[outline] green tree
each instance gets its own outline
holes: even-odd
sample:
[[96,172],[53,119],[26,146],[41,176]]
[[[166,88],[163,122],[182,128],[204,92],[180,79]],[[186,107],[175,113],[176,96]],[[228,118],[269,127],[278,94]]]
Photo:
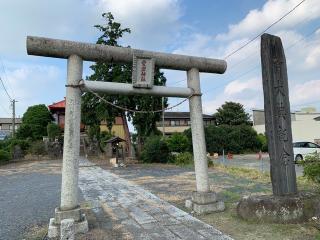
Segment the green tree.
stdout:
[[303,166],[304,170],[303,172],[306,177],[311,180],[319,184],[320,184],[320,154],[318,153],[313,153],[313,154],[306,156],[304,160],[298,163],[298,164]]
[[[259,151],[262,146],[258,138],[257,132],[250,126],[246,125],[239,125],[235,126],[225,125],[218,126],[209,126],[205,127],[205,131],[206,147],[208,152],[217,152],[221,154],[224,149],[227,154],[227,152],[236,153],[243,153]],[[192,147],[192,138],[190,129],[184,131],[189,140],[189,149],[193,148]]]
[[173,133],[167,140],[168,146],[170,151],[173,152],[179,152],[179,153],[187,151],[189,146],[189,142],[187,136],[181,133]]
[[147,138],[145,143],[144,148],[141,154],[141,160],[144,162],[149,163],[153,162],[162,163],[166,163],[170,161],[171,157],[169,149],[167,144],[164,138],[160,136],[156,135],[152,135]]
[[258,140],[260,143],[261,147],[261,151],[264,152],[268,152],[268,144],[266,135],[259,133],[258,136]]
[[242,104],[233,102],[225,102],[222,106],[217,109],[217,113],[213,114],[216,119],[217,126],[218,125],[224,125],[222,124],[229,125],[239,125],[243,124],[250,125],[250,117],[248,113],[246,113]]
[[[156,121],[160,120],[161,113],[155,113],[151,112],[146,114],[129,112],[126,112],[110,106],[91,93],[84,93],[82,100],[82,119],[83,123],[90,126],[99,125],[102,120],[106,120],[109,131],[111,130],[114,120],[116,116],[125,116],[133,123],[138,135],[138,145],[143,142],[145,137],[156,131]],[[87,80],[126,83],[132,83],[132,64],[115,64],[111,62],[107,63],[102,62],[98,62],[89,67],[93,70],[93,74],[87,78]],[[100,94],[104,99],[117,105],[128,109],[141,110],[152,110],[161,109],[162,105],[161,101],[161,97],[145,96],[128,96],[104,94]],[[126,33],[130,33],[130,28],[122,28],[120,23],[114,21],[114,16],[110,13],[104,13],[102,16],[106,22],[104,25],[94,25],[102,34],[95,43],[100,44],[114,46],[120,46],[118,40]],[[154,82],[155,85],[165,85],[166,79],[163,73],[156,69],[155,73]],[[166,97],[164,101],[164,107],[168,106]]]
[[56,140],[54,139],[61,136],[61,129],[57,124],[53,123],[49,122],[51,123],[48,123],[47,128],[47,135],[51,141]]
[[28,138],[35,139],[41,139],[42,137],[47,135],[47,126],[53,119],[51,114],[47,108],[45,104],[40,104],[38,105],[30,106],[24,114],[22,118],[22,123],[20,127],[17,132],[17,138],[24,139]]

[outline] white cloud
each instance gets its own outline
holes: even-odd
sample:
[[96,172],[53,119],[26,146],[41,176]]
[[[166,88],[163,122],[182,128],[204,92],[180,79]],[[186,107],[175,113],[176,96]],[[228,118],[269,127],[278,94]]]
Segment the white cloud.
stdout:
[[124,41],[130,43],[135,48],[140,48],[149,49],[163,47],[174,38],[179,28],[179,19],[182,13],[179,0],[151,0],[153,1],[145,0],[99,0],[101,8],[106,12],[111,10],[117,21],[121,22],[124,27],[129,27],[132,31],[131,35],[124,36]]
[[212,43],[214,39],[211,37],[207,35],[196,33],[189,36],[188,41],[185,42],[180,45],[180,47],[174,50],[173,53],[178,54],[182,54],[196,56],[211,57],[215,54],[214,49],[213,49],[209,47]]
[[[218,34],[217,39],[222,40],[228,40],[236,38],[241,38],[245,36],[252,36],[260,32],[277,20],[286,13],[299,3],[302,0],[268,0],[261,9],[254,9],[249,12],[239,23],[230,25],[227,33]],[[320,6],[318,0],[308,0],[301,4],[294,12],[289,15],[283,20],[276,25],[275,25],[273,29],[286,29],[295,28],[297,23],[303,22],[307,22],[319,17],[320,17]]]
[[301,84],[297,84],[292,88],[292,92],[290,95],[291,104],[296,105],[307,103],[312,103],[316,104],[317,101],[320,102],[320,94],[319,96],[320,88],[320,80],[312,80]]
[[[64,85],[65,83],[66,73],[60,71],[60,69],[55,66],[49,65],[20,64],[7,63],[7,77],[4,79],[7,86],[8,90],[14,89],[14,93],[13,97],[19,102],[16,104],[17,116],[22,115],[28,106],[38,104],[49,104],[55,101],[62,99],[65,95],[65,89]],[[6,95],[2,94],[1,93],[0,98],[1,103],[5,103],[9,101]],[[7,116],[7,113],[1,112],[1,116]],[[10,82],[10,88],[8,88],[9,84]],[[12,95],[11,91],[8,93]]]
[[320,60],[320,46],[315,46],[308,54],[305,61],[306,62],[306,66],[308,66],[308,68],[313,68],[319,66]]
[[129,44],[136,47],[149,48],[161,45],[162,47],[170,41],[179,27],[178,21],[181,15],[180,4],[180,0],[154,0],[150,1],[146,0],[96,0],[92,1],[86,0],[59,0],[51,1],[35,0],[31,1],[10,0],[6,1],[0,1],[1,40],[0,49],[1,56],[5,55],[8,58],[26,56],[26,51],[25,40],[27,35],[31,35],[65,39],[69,40],[94,42],[99,34],[93,25],[104,23],[101,14],[110,11],[114,14],[115,21],[122,23],[122,27],[130,27],[132,31],[131,35],[124,36],[125,44]]
[[1,12],[0,16],[1,28],[1,37],[0,52],[8,58],[19,57],[21,60],[21,57],[26,56],[26,51],[25,40],[27,35],[33,35],[76,40],[84,40],[92,37],[95,32],[93,26],[98,20],[101,14],[98,9],[82,0],[61,0],[49,1],[37,0],[29,1],[12,0],[8,1],[1,1],[0,6]]
[[255,78],[247,81],[243,81],[237,80],[230,83],[225,87],[224,92],[225,94],[230,95],[240,93],[246,90],[256,90],[257,88],[261,88],[261,80]]

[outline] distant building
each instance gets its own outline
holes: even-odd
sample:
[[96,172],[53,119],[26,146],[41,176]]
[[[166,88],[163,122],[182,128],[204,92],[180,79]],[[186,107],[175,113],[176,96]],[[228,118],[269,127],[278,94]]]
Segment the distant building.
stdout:
[[[126,143],[124,147],[127,152],[130,153],[131,149],[130,134],[126,118],[122,117],[118,116],[120,117],[116,117],[111,130],[111,133],[115,136],[125,140],[127,142]],[[54,103],[48,106],[49,109],[54,118],[55,123],[59,125],[61,129],[64,129],[65,121],[65,98],[64,100]],[[100,125],[100,131],[109,131],[107,127],[106,121],[102,121]],[[81,124],[80,128],[82,132],[83,131],[85,130],[85,125]]]
[[[0,140],[2,140],[6,137],[11,135],[12,133],[12,118],[0,118]],[[16,118],[15,121],[15,129],[17,130],[20,126],[22,122],[21,118]]]
[[[291,121],[292,129],[293,141],[308,141],[313,142],[320,143],[320,112],[316,112],[316,108],[304,108],[300,111],[292,112],[291,115]],[[265,133],[265,119],[264,110],[260,109],[253,109],[253,126],[255,130],[259,133]]]
[[49,110],[51,113],[54,119],[54,122],[58,125],[59,125],[61,129],[64,129],[65,121],[65,98],[64,100],[54,103],[48,106]]
[[[191,124],[190,117],[190,112],[164,112],[164,129],[165,135],[170,135],[176,132],[180,133],[190,128]],[[215,125],[215,119],[213,116],[204,114],[203,115],[204,126],[213,125]],[[156,123],[157,129],[163,132],[163,123],[161,118],[161,121],[160,121]]]

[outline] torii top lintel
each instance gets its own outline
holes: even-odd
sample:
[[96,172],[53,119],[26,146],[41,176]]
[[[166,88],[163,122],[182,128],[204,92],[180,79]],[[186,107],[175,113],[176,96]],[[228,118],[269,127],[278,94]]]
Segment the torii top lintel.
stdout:
[[27,36],[27,51],[29,55],[33,55],[49,57],[63,58],[67,58],[72,55],[77,55],[86,61],[102,61],[118,63],[132,63],[134,54],[135,55],[150,57],[154,58],[156,67],[167,69],[183,70],[187,71],[193,68],[197,68],[200,72],[215,73],[221,74],[225,72],[228,64],[223,60],[174,54],[156,52],[140,50],[130,48],[109,46],[105,45],[86,43],[55,39],[31,36]]

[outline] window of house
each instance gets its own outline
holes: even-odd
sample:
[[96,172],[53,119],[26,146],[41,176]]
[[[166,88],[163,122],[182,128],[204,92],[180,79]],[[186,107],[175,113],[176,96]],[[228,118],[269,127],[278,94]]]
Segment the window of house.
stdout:
[[189,126],[191,125],[191,121],[189,119],[187,122],[188,127]]
[[171,122],[170,120],[170,125],[173,126],[175,126],[175,121],[173,119]]
[[180,126],[180,121],[178,120],[175,121],[175,126]]

